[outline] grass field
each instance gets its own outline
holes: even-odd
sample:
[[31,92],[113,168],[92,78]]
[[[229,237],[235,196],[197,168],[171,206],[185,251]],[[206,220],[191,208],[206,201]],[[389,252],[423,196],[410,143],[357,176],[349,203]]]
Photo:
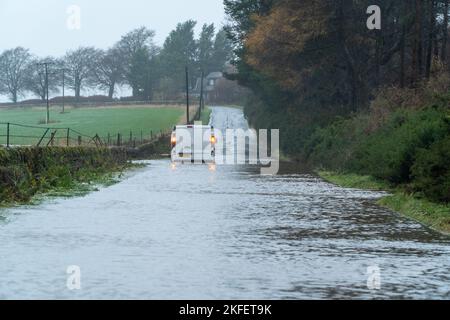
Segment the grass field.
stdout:
[[[44,134],[47,127],[54,128],[61,128],[56,134],[56,141],[64,141],[68,131],[63,128],[69,128],[91,137],[97,134],[105,140],[109,133],[113,140],[120,133],[124,140],[129,139],[131,131],[135,138],[140,139],[142,134],[144,139],[149,138],[151,132],[156,133],[169,130],[172,126],[180,122],[184,114],[184,107],[113,106],[115,107],[77,108],[67,109],[63,115],[60,108],[51,108],[50,113],[51,124],[45,125],[46,108],[18,108],[0,109],[0,123],[11,123],[36,127],[38,128],[19,127],[14,125],[10,125],[10,145],[31,145],[36,144],[40,137]],[[0,144],[6,144],[6,135],[7,129],[5,124],[0,124]],[[71,133],[71,139],[77,138],[75,133]]]

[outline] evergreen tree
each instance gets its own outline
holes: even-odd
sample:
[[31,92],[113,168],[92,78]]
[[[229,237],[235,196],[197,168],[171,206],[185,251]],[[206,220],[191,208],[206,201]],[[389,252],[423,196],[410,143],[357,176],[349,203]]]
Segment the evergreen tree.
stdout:
[[198,56],[197,56],[199,71],[203,71],[207,74],[215,70],[216,64],[215,66],[214,55],[215,54],[214,47],[214,42],[215,28],[213,23],[209,25],[205,24],[202,29],[198,43]]
[[186,65],[190,70],[191,82],[192,84],[198,75],[198,72],[194,72],[196,65],[197,43],[194,36],[194,29],[196,25],[196,21],[191,20],[178,24],[175,30],[170,33],[164,44],[161,54],[161,61],[164,72],[164,76],[172,78],[181,91],[184,87],[185,80],[185,69]]

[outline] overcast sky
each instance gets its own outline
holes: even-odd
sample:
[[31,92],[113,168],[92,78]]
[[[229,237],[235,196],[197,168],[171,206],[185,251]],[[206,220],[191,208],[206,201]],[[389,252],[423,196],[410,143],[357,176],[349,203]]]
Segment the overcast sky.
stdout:
[[[71,0],[0,0],[0,52],[6,49],[21,46],[31,49],[32,53],[42,56],[48,55],[61,56],[68,50],[82,46],[95,46],[99,48],[107,48],[119,40],[122,35],[131,30],[140,26],[145,26],[156,31],[155,42],[161,46],[170,31],[174,29],[177,23],[191,19],[198,21],[197,30],[205,23],[214,23],[219,27],[225,23],[223,0]],[[81,29],[77,29],[77,8],[80,8],[80,25]]]

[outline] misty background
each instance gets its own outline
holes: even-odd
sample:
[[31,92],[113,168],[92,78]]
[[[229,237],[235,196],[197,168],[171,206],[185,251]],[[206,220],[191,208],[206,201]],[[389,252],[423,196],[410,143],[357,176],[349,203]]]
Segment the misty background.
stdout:
[[[167,0],[163,1],[151,0],[131,0],[123,1],[97,0],[93,1],[83,0],[72,1],[56,0],[27,1],[23,0],[0,0],[0,52],[19,46],[30,49],[30,53],[43,57],[49,55],[57,57],[63,56],[68,50],[75,49],[81,46],[94,46],[101,49],[109,48],[130,30],[143,26],[155,31],[154,43],[161,47],[169,34],[179,23],[191,19],[197,21],[195,29],[197,37],[204,24],[214,23],[217,29],[221,28],[225,22],[223,0]],[[68,10],[71,6],[78,6],[81,10],[81,28],[77,30],[67,28],[67,22],[70,16]],[[129,94],[127,87],[118,91],[118,96]],[[6,96],[0,96],[0,103],[8,100]]]

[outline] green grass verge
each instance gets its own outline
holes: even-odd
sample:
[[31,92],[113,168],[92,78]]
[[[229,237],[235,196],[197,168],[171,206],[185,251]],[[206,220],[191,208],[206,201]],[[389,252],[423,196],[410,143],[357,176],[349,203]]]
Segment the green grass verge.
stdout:
[[443,234],[450,235],[450,205],[434,203],[422,198],[418,198],[413,195],[408,194],[399,188],[395,189],[385,182],[376,179],[370,176],[363,176],[355,174],[347,174],[325,171],[318,172],[320,177],[329,182],[343,187],[350,188],[362,189],[380,191],[388,191],[393,194],[385,197],[376,202],[380,205],[386,207],[403,215],[413,219],[425,225],[430,228]]
[[376,179],[370,176],[363,176],[355,174],[342,174],[334,172],[326,171],[319,171],[318,173],[320,177],[334,184],[339,185],[346,188],[351,188],[373,190],[378,191],[387,190],[385,191],[391,190],[390,186],[386,183],[382,181]]
[[0,148],[0,206],[7,206],[32,202],[36,199],[46,195],[65,196],[71,193],[75,195],[92,191],[95,185],[108,185],[114,183],[122,171],[129,167],[125,150],[121,149],[108,149],[80,148],[22,148],[6,149]]
[[210,119],[212,111],[210,108],[205,106],[201,113],[200,120],[204,125],[208,125],[210,123]]
[[30,199],[23,199],[19,201],[1,203],[0,206],[5,207],[9,207],[13,205],[20,205],[29,203],[35,205],[41,203],[49,198],[67,198],[83,196],[95,191],[99,191],[99,187],[107,187],[118,183],[122,178],[124,170],[128,170],[133,169],[135,165],[130,163],[121,167],[114,168],[112,172],[100,172],[90,171],[85,173],[84,175],[72,180],[67,181],[56,186],[48,186],[39,190],[36,194],[32,195]]
[[450,235],[450,205],[437,204],[424,199],[419,199],[401,192],[396,192],[394,195],[385,197],[378,201],[378,204],[382,205],[413,219],[435,230],[447,235]]
[[[50,111],[51,124],[47,126],[44,122],[45,116],[45,108],[36,107],[0,109],[0,123],[5,123],[9,122],[24,125],[35,126],[40,127],[36,129],[10,126],[10,134],[14,136],[9,140],[12,145],[35,145],[43,134],[46,127],[61,128],[70,128],[88,136],[93,136],[97,134],[105,140],[109,133],[113,139],[120,133],[124,138],[128,138],[131,131],[136,139],[140,139],[142,131],[143,138],[148,138],[151,132],[156,133],[167,130],[178,124],[184,113],[184,108],[179,107],[116,106],[112,107],[69,108],[65,114],[60,113],[60,108],[56,107],[52,107]],[[63,144],[67,133],[65,130],[58,130],[56,137],[57,145]],[[6,125],[0,125],[0,144],[6,144]]]

